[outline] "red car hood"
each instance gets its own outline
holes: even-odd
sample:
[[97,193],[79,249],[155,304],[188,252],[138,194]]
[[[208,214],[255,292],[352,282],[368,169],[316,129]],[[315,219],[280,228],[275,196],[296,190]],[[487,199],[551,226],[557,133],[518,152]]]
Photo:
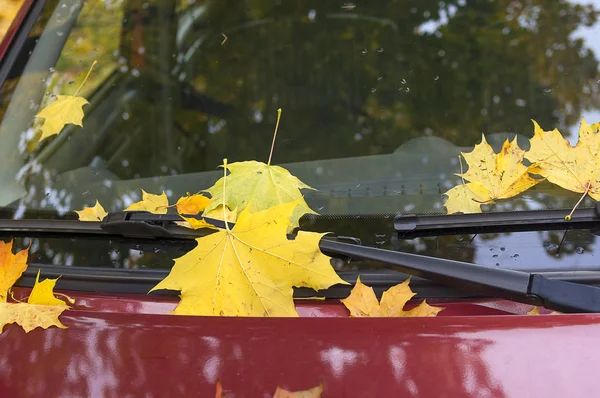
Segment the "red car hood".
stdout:
[[4,396],[34,397],[72,397],[183,396],[214,397],[216,381],[220,380],[228,397],[271,397],[277,385],[292,390],[304,390],[324,383],[323,397],[454,397],[511,397],[594,396],[597,390],[596,369],[600,368],[600,352],[595,349],[600,331],[600,315],[551,315],[537,316],[509,315],[526,311],[527,307],[500,301],[473,303],[445,303],[446,309],[436,318],[393,318],[349,319],[339,303],[303,302],[299,305],[300,318],[259,319],[255,318],[200,317],[163,315],[174,306],[175,300],[148,296],[74,295],[78,302],[75,309],[64,313],[60,318],[69,329],[37,329],[27,334],[16,325],[8,325],[0,336],[0,385]]

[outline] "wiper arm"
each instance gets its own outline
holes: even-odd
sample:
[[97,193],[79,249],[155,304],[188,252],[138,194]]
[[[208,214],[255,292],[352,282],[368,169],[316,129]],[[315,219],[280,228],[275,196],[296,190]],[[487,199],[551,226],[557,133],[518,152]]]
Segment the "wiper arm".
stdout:
[[[321,239],[319,246],[324,253],[331,255],[339,255],[355,259],[370,260],[394,266],[405,273],[477,294],[499,297],[523,303],[543,306],[549,309],[565,312],[600,312],[600,288],[550,278],[540,274],[486,266],[445,259],[362,246],[358,240],[351,238],[326,238]],[[0,220],[0,230],[7,230],[7,224],[19,225],[19,232],[24,229],[23,221],[32,224],[28,230],[32,232],[82,233],[149,239],[165,238],[190,239],[206,234],[200,230],[192,230],[177,226],[174,222],[183,220],[177,215],[157,215],[144,212],[122,212],[109,214],[101,223],[72,221],[34,220]],[[205,219],[208,223],[220,220]],[[42,228],[44,222],[48,228]],[[344,239],[353,243],[344,243]]]
[[550,279],[539,273],[531,273],[520,271],[486,266],[463,262],[362,246],[352,245],[339,242],[321,241],[320,246],[322,251],[330,253],[340,254],[356,259],[370,260],[396,266],[402,272],[477,294],[499,297],[514,301],[541,306],[562,312],[600,312],[600,288],[559,280]]
[[565,217],[571,210],[547,210],[502,212],[424,216],[408,215],[396,215],[394,219],[394,228],[400,238],[411,238],[425,236],[433,236],[480,233],[516,232],[523,231],[581,229],[600,228],[600,203],[596,203],[596,207],[576,210],[570,220],[565,220]]

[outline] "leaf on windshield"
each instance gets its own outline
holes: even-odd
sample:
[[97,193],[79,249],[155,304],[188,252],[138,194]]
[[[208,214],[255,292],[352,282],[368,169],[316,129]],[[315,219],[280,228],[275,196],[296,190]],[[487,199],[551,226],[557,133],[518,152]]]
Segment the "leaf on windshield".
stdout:
[[550,131],[544,131],[534,120],[534,136],[530,139],[531,147],[525,156],[530,162],[535,162],[540,166],[537,173],[548,179],[552,183],[571,191],[582,194],[582,198],[589,194],[595,201],[600,201],[600,122],[589,126],[582,117],[579,133],[579,139],[576,145],[572,147],[557,129]]
[[60,133],[66,124],[73,124],[82,127],[83,117],[84,117],[83,106],[89,104],[85,98],[77,95],[87,80],[96,62],[95,60],[80,86],[77,90],[74,95],[58,95],[56,100],[48,105],[39,112],[35,117],[44,119],[41,128],[41,134],[37,140],[40,141],[46,138]]
[[211,199],[199,194],[190,195],[189,192],[186,196],[182,197],[178,200],[176,204],[177,212],[181,215],[196,215],[200,212],[204,210],[209,203],[211,203]]
[[12,241],[8,243],[0,242],[0,333],[2,333],[5,325],[15,323],[21,326],[26,333],[38,327],[45,329],[51,326],[56,326],[60,328],[66,328],[58,318],[64,310],[69,308],[65,302],[55,297],[53,291],[57,279],[49,279],[39,282],[39,271],[33,288],[27,302],[7,303],[7,296],[9,290],[27,267],[26,261],[28,253],[27,249],[21,251],[15,255],[12,254]]
[[7,243],[3,241],[0,241],[0,302],[5,303],[8,297],[9,292],[14,283],[18,280],[27,267],[28,249],[21,250],[16,254],[12,254],[12,247],[13,243],[12,240]]
[[273,397],[274,398],[320,398],[323,391],[323,383],[313,388],[306,390],[292,392],[284,389],[278,386]]
[[546,312],[542,313],[540,312],[540,308],[542,308],[543,311],[548,311],[541,307],[540,307],[534,306],[531,310],[526,313],[526,315],[558,315],[562,313],[556,311],[550,312]]
[[213,202],[205,208],[205,216],[222,203],[231,209],[235,209],[240,212],[247,208],[252,212],[256,212],[268,209],[279,204],[294,202],[299,203],[290,218],[290,230],[298,226],[298,222],[301,216],[308,213],[316,214],[306,203],[300,189],[315,189],[305,184],[283,167],[270,165],[282,110],[278,108],[278,116],[268,161],[266,164],[258,161],[248,161],[232,163],[224,167],[231,172],[227,179],[227,190],[223,186],[225,177],[218,180],[213,186],[205,191],[211,194]]
[[213,198],[213,202],[206,207],[204,215],[212,211],[224,201],[227,207],[241,211],[247,208],[252,212],[262,211],[279,204],[297,201],[298,205],[291,216],[291,226],[297,226],[299,218],[305,213],[315,213],[308,206],[304,199],[300,189],[314,189],[301,181],[284,168],[255,161],[247,161],[228,164],[227,169],[231,172],[227,177],[227,190],[223,191],[223,177],[207,190]]
[[83,209],[79,211],[75,211],[78,215],[80,221],[96,221],[94,222],[102,221],[107,214],[107,213],[101,204],[97,200],[96,203],[93,207],[87,207],[87,206]]
[[[287,238],[290,217],[300,201],[294,201],[274,206],[266,210],[252,213],[248,207],[241,212],[233,229],[226,228],[207,236],[197,239],[197,247],[178,259],[167,277],[151,290],[165,289],[180,291],[181,300],[173,313],[184,315],[265,316],[298,316],[293,302],[293,287],[309,287],[319,291],[337,283],[345,283],[336,273],[329,263],[330,258],[321,253],[319,244],[322,234],[300,231],[293,241]],[[229,177],[225,177],[223,189],[229,185]]]
[[164,190],[161,195],[150,194],[146,192],[142,188],[142,200],[132,204],[123,211],[145,211],[156,214],[166,214],[169,206],[167,196]]
[[466,173],[456,174],[468,182],[450,189],[445,194],[448,198],[445,204],[448,214],[459,212],[468,213],[481,212],[481,204],[492,203],[497,200],[511,198],[521,193],[541,181],[530,176],[530,173],[539,174],[538,165],[525,166],[522,162],[526,152],[518,146],[516,137],[512,142],[506,140],[500,152],[496,154],[482,135],[482,142],[474,147],[473,151],[466,153],[461,153],[469,167]]
[[359,277],[349,296],[341,301],[350,312],[350,317],[404,317],[408,316],[425,317],[431,317],[435,316],[445,308],[431,306],[424,301],[416,307],[408,311],[404,311],[404,306],[415,294],[409,287],[410,278],[401,283],[386,290],[383,294],[380,303],[378,300],[372,288],[365,285],[361,282]]

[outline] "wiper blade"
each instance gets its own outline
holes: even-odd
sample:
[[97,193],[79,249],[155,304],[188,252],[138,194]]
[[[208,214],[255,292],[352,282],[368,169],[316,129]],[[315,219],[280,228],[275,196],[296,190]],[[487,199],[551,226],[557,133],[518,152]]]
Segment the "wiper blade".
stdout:
[[[365,260],[369,260],[395,266],[399,270],[408,274],[484,296],[493,296],[524,303],[543,306],[549,309],[565,312],[600,312],[600,288],[556,279],[552,279],[538,272],[533,273],[487,266],[445,259],[362,246],[357,238],[323,237],[318,245],[325,254]],[[200,230],[192,230],[175,225],[175,221],[183,221],[178,215],[157,215],[145,212],[110,213],[101,223],[94,222],[39,220],[0,220],[0,230],[7,230],[5,222],[12,221],[14,225],[28,226],[30,232],[47,232],[79,234],[83,233],[112,236],[119,236],[146,239],[174,238],[179,239],[191,239],[207,233]],[[209,222],[218,220],[205,219]],[[585,282],[582,278],[577,282]]]
[[545,210],[504,212],[418,216],[414,215],[395,215],[394,220],[394,228],[400,238],[410,238],[426,236],[454,235],[461,234],[512,232],[546,230],[587,229],[600,228],[600,202],[595,207],[576,210],[570,220],[565,220],[565,217],[571,210]]

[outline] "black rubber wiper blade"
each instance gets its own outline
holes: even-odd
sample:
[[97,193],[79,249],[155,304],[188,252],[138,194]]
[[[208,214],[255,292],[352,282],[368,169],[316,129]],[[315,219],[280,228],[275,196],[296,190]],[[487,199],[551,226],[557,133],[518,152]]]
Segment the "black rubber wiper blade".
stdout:
[[412,238],[416,237],[482,233],[516,232],[523,231],[581,229],[587,229],[600,228],[600,202],[595,207],[576,210],[570,220],[565,220],[565,216],[570,213],[570,209],[499,212],[464,214],[436,215],[405,215],[399,214],[394,217],[394,228],[400,238]]
[[339,254],[355,259],[371,260],[391,265],[408,274],[428,279],[435,282],[467,291],[471,293],[504,298],[512,301],[541,306],[553,310],[576,313],[583,312],[600,312],[600,288],[560,280],[550,279],[540,274],[480,265],[463,262],[375,248],[348,244],[340,242],[321,240],[320,245],[322,252]]

